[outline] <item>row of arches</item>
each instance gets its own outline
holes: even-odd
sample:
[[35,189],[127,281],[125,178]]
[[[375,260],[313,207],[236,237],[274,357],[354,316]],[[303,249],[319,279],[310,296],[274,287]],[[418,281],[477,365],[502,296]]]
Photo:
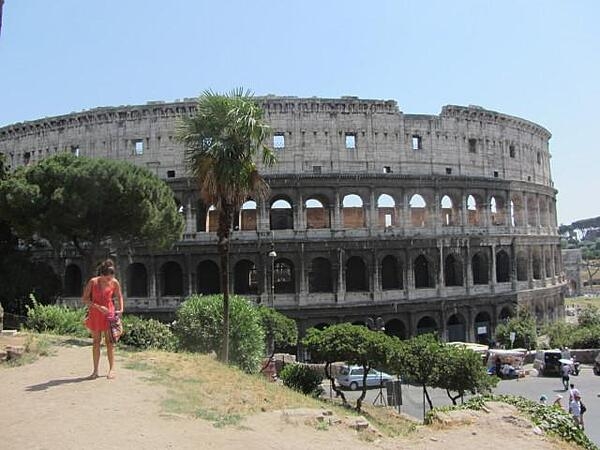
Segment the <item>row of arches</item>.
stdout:
[[[442,226],[482,226],[486,225],[499,226],[550,226],[554,224],[554,209],[552,199],[515,196],[507,203],[503,197],[494,194],[486,200],[477,193],[469,194],[463,199],[457,194],[445,194],[441,196],[437,210],[432,199],[425,194],[415,193],[409,198],[407,211],[403,211],[392,195],[384,193],[377,197],[373,227],[392,227],[397,226],[426,227],[438,223]],[[322,196],[312,196],[303,201],[304,225],[307,229],[331,228],[336,211],[335,203]],[[342,199],[339,214],[340,226],[346,229],[364,228],[368,226],[365,203],[359,194],[347,194]],[[274,230],[294,229],[294,212],[297,207],[290,198],[278,196],[271,200],[268,209],[269,229]],[[253,200],[248,200],[242,206],[235,218],[233,226],[238,230],[247,231],[256,230],[258,226],[258,204]],[[215,232],[218,226],[218,214],[214,206],[207,207],[200,203],[196,207],[196,231]],[[399,222],[403,213],[406,215],[403,223]]]
[[[393,254],[384,255],[378,263],[378,281],[382,290],[434,288],[440,283],[447,287],[464,286],[468,283],[467,273],[470,268],[461,252],[447,249],[443,258],[442,279],[438,277],[439,271],[437,259],[423,253],[416,255],[408,268],[404,259]],[[554,276],[555,270],[551,254],[537,248],[531,250],[531,260],[528,254],[522,251],[517,254],[515,272],[513,268],[510,255],[505,249],[499,249],[493,256],[496,264],[492,265],[490,248],[484,248],[474,253],[469,259],[472,285],[488,285],[494,279],[496,283],[508,283],[516,276],[516,281],[536,280]],[[337,279],[336,270],[329,258],[319,256],[306,262],[308,293],[330,293],[336,291],[334,283]],[[372,291],[375,287],[371,283],[373,270],[363,256],[353,255],[344,262],[341,274],[346,292]],[[300,275],[293,261],[287,258],[274,259],[272,269],[267,270],[266,276],[271,277],[275,294],[291,294],[299,290],[296,278]],[[167,261],[159,267],[158,275],[159,296],[181,296],[186,294],[183,268],[177,261]],[[261,291],[257,266],[252,259],[242,259],[233,265],[233,291],[239,294],[257,294]],[[220,269],[215,261],[207,259],[198,264],[195,271],[195,291],[204,294],[220,293]],[[150,284],[148,270],[144,264],[137,262],[127,266],[125,289],[127,295],[133,297],[148,297]],[[77,265],[69,264],[65,272],[65,296],[81,296],[82,280],[81,271]],[[495,273],[491,272],[495,265]]]

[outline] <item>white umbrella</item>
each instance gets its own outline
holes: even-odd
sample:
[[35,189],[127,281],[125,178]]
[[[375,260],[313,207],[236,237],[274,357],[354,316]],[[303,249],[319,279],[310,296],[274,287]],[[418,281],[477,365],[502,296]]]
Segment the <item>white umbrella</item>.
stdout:
[[573,363],[573,361],[569,359],[559,359],[559,363],[564,364],[572,365]]

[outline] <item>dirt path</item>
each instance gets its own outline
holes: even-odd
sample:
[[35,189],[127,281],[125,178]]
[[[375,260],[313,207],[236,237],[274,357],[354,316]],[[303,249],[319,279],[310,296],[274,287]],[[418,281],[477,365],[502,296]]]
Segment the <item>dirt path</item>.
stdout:
[[[216,428],[203,420],[163,414],[160,401],[167,395],[167,388],[144,380],[147,373],[125,369],[122,359],[118,358],[116,380],[107,380],[104,376],[94,380],[84,379],[90,373],[91,351],[89,346],[58,347],[55,355],[42,358],[32,364],[14,368],[0,368],[0,425],[2,432],[0,447],[4,449],[104,449],[120,447],[128,449],[237,449],[252,450],[275,449],[329,449],[334,448],[357,449],[373,448],[398,449],[452,449],[486,448],[492,442],[501,442],[504,448],[548,449],[557,447],[536,437],[527,427],[503,422],[497,430],[491,426],[485,432],[473,425],[449,430],[426,429],[419,432],[408,442],[376,439],[368,443],[354,431],[344,426],[333,426],[325,430],[318,430],[314,423],[307,425],[305,416],[275,412],[260,414],[249,418],[239,427]],[[489,418],[488,425],[510,413],[502,410],[498,419]],[[106,361],[103,354],[100,373],[106,374]]]

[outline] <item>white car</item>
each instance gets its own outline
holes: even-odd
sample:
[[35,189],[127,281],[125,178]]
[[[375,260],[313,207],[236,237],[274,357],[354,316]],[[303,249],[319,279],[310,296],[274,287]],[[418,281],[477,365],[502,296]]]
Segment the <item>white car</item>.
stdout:
[[[360,366],[345,366],[340,369],[339,375],[335,378],[338,384],[345,388],[349,388],[351,390],[356,390],[363,387],[363,381],[364,369]],[[386,373],[371,369],[367,375],[367,379],[366,381],[367,387],[374,387],[385,386],[385,383],[394,379],[392,376]]]

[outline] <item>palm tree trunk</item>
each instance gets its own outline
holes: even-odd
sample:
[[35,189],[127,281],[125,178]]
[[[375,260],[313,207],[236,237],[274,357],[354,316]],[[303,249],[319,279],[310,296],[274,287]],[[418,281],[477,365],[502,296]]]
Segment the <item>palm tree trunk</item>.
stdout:
[[227,364],[229,360],[229,314],[230,310],[229,305],[229,237],[231,222],[231,215],[228,207],[223,207],[220,212],[219,216],[218,239],[218,249],[220,257],[221,283],[221,289],[223,296],[223,338],[221,354],[221,361]]

